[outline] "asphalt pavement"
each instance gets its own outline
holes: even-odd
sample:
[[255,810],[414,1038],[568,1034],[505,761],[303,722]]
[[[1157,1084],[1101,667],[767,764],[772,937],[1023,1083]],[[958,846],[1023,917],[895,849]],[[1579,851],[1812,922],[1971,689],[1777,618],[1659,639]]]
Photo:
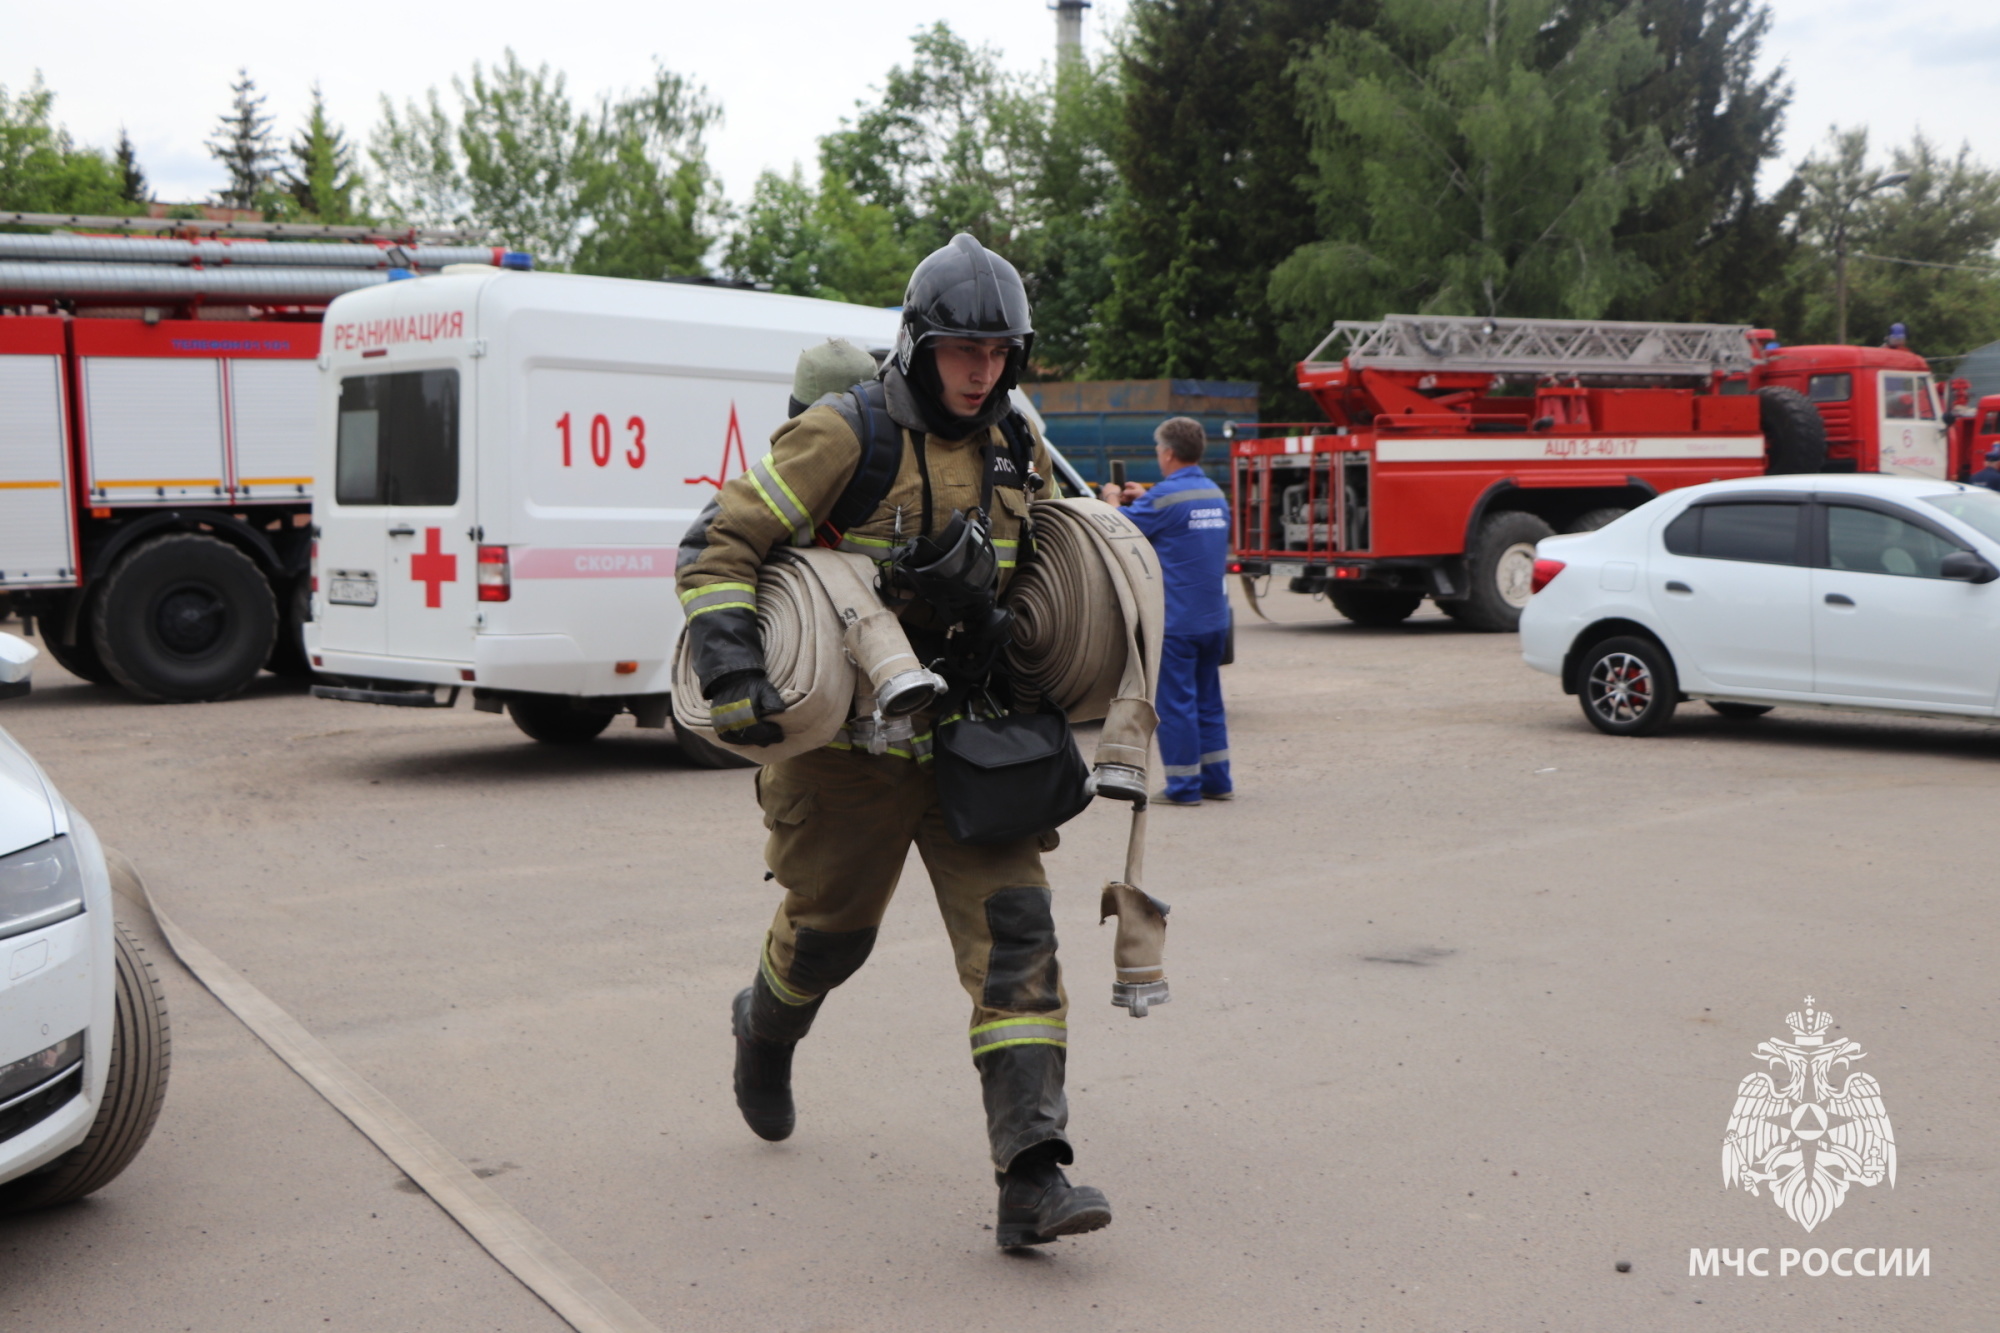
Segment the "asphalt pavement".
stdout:
[[[1734,723],[1691,705],[1663,738],[1603,738],[1507,636],[1472,634],[1428,611],[1397,630],[1358,629],[1309,599],[1280,594],[1265,625],[1239,609],[1238,662],[1225,670],[1239,800],[1154,814],[1147,888],[1170,903],[1170,1003],[1137,1022],[1109,1004],[1112,927],[1097,924],[1098,887],[1122,864],[1123,807],[1087,810],[1049,859],[1070,996],[1073,1175],[1111,1195],[1115,1225],[1023,1256],[996,1252],[979,1099],[949,947],[914,857],[871,962],[830,1000],[798,1058],[799,1131],[782,1145],[755,1140],[730,1101],[727,1001],[749,979],[772,906],[749,773],[699,770],[627,717],[588,747],[537,746],[500,716],[326,703],[271,678],[224,705],[148,707],[38,661],[35,693],[0,714],[110,843],[129,854],[180,927],[230,963],[664,1331],[1742,1329],[1761,1326],[1968,1330],[1998,1325],[1994,922],[1990,866],[2000,794],[2000,732],[1976,725],[1800,711]],[[0,1223],[0,1327],[11,1330],[559,1329],[564,1325],[172,961],[141,908],[125,908],[159,959],[173,1014],[173,1080],[155,1137],[125,1175],[82,1204]],[[1895,1131],[1896,1182],[1858,1185],[1809,1234],[1769,1197],[1724,1188],[1720,1150],[1739,1086],[1809,993],[1862,1049]],[[1929,1251],[1927,1276],[1778,1273],[1784,1249]],[[1768,1249],[1768,1276],[1690,1275],[1690,1251]]]

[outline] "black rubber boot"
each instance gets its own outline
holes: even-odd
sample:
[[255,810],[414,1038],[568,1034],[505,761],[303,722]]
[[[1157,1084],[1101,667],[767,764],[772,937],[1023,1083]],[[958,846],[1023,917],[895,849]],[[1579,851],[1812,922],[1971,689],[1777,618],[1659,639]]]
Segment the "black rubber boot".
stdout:
[[736,996],[732,1008],[732,1027],[735,1037],[734,1091],[738,1108],[752,1131],[767,1141],[780,1141],[790,1136],[795,1126],[795,1110],[791,1090],[791,1068],[796,1042],[768,1042],[757,1040],[750,1034],[754,987],[745,989]]
[[1033,1149],[996,1178],[1000,1186],[996,1243],[1005,1249],[1046,1244],[1059,1237],[1098,1230],[1110,1224],[1113,1212],[1105,1195],[1095,1187],[1071,1185],[1051,1152]]

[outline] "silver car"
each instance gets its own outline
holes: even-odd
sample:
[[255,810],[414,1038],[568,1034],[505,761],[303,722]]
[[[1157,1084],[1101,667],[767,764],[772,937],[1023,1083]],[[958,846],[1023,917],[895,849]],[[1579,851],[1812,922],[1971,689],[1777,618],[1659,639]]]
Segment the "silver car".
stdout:
[[[169,1067],[169,1021],[158,979],[135,938],[113,918],[113,876],[131,876],[130,864],[106,854],[90,824],[65,800],[25,750],[0,728],[0,1213],[43,1207],[79,1198],[104,1186],[130,1164],[151,1133],[164,1097]],[[0,700],[26,693],[36,648],[16,636],[0,633]]]

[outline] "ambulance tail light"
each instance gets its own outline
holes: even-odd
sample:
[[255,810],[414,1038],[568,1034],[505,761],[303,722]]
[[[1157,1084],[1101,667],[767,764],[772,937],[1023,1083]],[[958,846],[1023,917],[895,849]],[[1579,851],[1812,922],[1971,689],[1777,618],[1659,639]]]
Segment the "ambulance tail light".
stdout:
[[319,590],[319,556],[317,538],[309,541],[309,592],[316,594]]
[[505,602],[511,599],[511,573],[507,547],[500,545],[478,545],[477,550],[477,595],[480,602]]
[[1565,562],[1546,558],[1538,558],[1534,561],[1531,578],[1531,593],[1538,593],[1557,577],[1566,566]]

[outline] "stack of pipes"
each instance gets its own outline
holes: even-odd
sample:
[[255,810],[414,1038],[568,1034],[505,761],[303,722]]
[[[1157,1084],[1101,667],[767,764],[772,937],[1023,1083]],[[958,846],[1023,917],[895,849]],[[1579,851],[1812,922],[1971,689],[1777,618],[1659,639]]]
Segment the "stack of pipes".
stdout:
[[340,294],[461,264],[476,264],[523,270],[532,268],[531,256],[499,247],[374,243],[320,243],[66,235],[0,234],[0,304],[99,306],[176,305],[207,302],[262,306],[323,306]]

